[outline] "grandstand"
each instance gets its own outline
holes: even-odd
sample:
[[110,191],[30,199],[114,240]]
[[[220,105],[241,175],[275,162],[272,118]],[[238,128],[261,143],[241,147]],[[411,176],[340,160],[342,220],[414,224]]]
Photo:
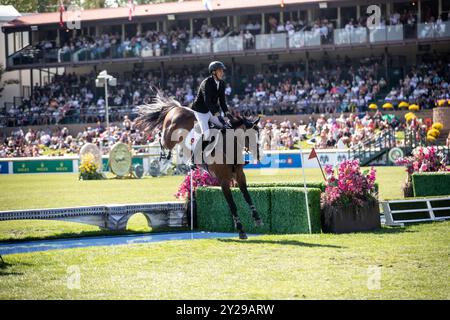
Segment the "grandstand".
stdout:
[[160,87],[186,105],[193,101],[198,85],[206,74],[206,66],[213,59],[223,60],[227,66],[228,100],[234,111],[249,114],[263,114],[271,117],[291,115],[308,115],[314,113],[366,112],[370,103],[382,104],[390,101],[396,110],[401,101],[417,104],[423,109],[432,109],[438,99],[449,99],[450,4],[443,0],[419,1],[376,1],[381,11],[380,22],[374,29],[368,27],[367,1],[265,0],[214,0],[212,10],[206,10],[201,0],[138,5],[131,15],[128,8],[107,8],[80,11],[80,29],[72,28],[65,15],[60,25],[60,12],[21,15],[2,25],[6,71],[20,74],[16,88],[3,95],[0,108],[0,124],[4,127],[38,126],[80,124],[94,127],[105,120],[105,104],[104,89],[94,87],[96,74],[105,69],[118,78],[118,86],[112,89],[108,98],[111,121],[120,123],[125,115],[133,119],[137,105],[148,102],[153,95],[152,85]]

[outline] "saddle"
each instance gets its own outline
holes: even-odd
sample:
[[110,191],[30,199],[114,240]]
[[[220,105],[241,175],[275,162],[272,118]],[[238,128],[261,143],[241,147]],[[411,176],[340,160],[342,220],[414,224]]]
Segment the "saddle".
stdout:
[[210,130],[211,129],[215,129],[220,130],[223,132],[227,129],[233,129],[231,122],[226,120],[221,116],[219,114],[218,118],[221,123],[224,126],[220,127],[211,122],[208,122]]

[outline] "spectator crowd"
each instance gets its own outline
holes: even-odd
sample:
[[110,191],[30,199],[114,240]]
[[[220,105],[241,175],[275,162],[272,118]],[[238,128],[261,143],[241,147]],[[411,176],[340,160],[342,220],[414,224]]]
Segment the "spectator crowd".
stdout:
[[[107,129],[99,122],[93,127],[86,127],[78,133],[72,135],[69,131],[67,127],[56,127],[39,130],[28,129],[26,132],[20,128],[13,130],[9,136],[0,136],[0,158],[21,157],[35,157],[44,155],[49,156],[63,156],[69,154],[78,154],[82,146],[86,143],[93,143],[100,147],[105,147],[113,144],[117,142],[122,142],[132,146],[141,146],[155,141],[155,136],[158,132],[156,131],[151,134],[145,134],[134,128],[133,122],[125,115],[120,126],[111,126]],[[143,152],[143,148],[137,148],[135,152]],[[104,153],[110,150],[104,148]]]
[[[310,115],[307,122],[302,120],[296,121],[284,120],[280,122],[273,120],[264,120],[259,123],[260,135],[260,143],[264,150],[298,149],[300,145],[304,147],[314,147],[319,149],[332,148],[347,148],[356,146],[365,140],[375,137],[382,132],[389,129],[402,130],[409,126],[426,131],[426,127],[419,119],[409,124],[404,124],[394,117],[383,116],[382,112],[378,111],[373,114],[368,113],[362,114],[350,113],[346,115],[342,114],[338,117],[322,115]],[[19,157],[35,157],[44,155],[51,156],[63,156],[67,154],[78,154],[82,146],[86,143],[93,143],[101,147],[112,145],[117,142],[122,142],[132,146],[142,146],[156,142],[159,132],[159,128],[149,134],[145,134],[134,128],[134,123],[125,115],[120,125],[106,128],[99,122],[94,126],[85,128],[77,133],[71,134],[67,127],[54,126],[50,129],[37,130],[29,129],[25,132],[21,127],[13,131],[8,137],[0,136],[0,158]],[[137,147],[134,151],[141,152],[145,151],[145,147]],[[104,148],[104,152],[108,152],[108,148]]]
[[[265,115],[358,112],[365,112],[369,103],[378,102],[380,108],[384,102],[389,102],[396,106],[402,101],[417,104],[423,109],[433,108],[438,99],[449,99],[450,63],[448,56],[430,55],[424,56],[421,63],[411,67],[404,67],[404,76],[389,85],[385,75],[386,62],[383,57],[371,56],[358,60],[337,56],[332,59],[325,53],[321,60],[308,60],[308,73],[304,61],[271,66],[253,74],[246,72],[240,64],[235,67],[234,86],[230,86],[233,79],[227,79],[226,95],[228,103],[235,112],[250,115],[264,114]],[[92,123],[105,120],[106,104],[103,88],[95,88],[96,74],[93,70],[90,74],[82,75],[70,74],[56,75],[50,83],[34,86],[31,96],[23,101],[21,105],[4,108],[0,114],[0,124],[5,126],[46,125],[70,123]],[[111,121],[119,121],[125,114],[132,118],[136,113],[136,107],[151,101],[157,87],[164,89],[165,93],[175,97],[183,106],[193,103],[198,86],[207,75],[205,66],[186,66],[181,69],[168,68],[165,73],[164,82],[159,71],[135,70],[127,74],[117,75],[119,85],[109,88],[108,102]]]

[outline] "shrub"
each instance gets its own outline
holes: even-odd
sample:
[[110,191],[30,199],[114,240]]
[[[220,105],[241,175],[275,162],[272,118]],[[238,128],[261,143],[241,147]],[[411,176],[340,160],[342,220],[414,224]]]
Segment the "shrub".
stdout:
[[415,104],[413,104],[409,106],[408,109],[408,110],[413,111],[418,111],[420,110],[420,106]]
[[[248,183],[249,188],[250,187],[287,187],[300,188],[304,188],[304,184],[301,182],[264,182],[262,183]],[[306,182],[306,187],[309,188],[317,188],[321,190],[322,192],[325,191],[325,183],[321,182]]]
[[412,183],[415,197],[431,196],[450,195],[450,172],[431,172],[426,173],[414,173],[412,176]]
[[[301,188],[297,187],[249,187],[248,189],[256,208],[265,226],[255,228],[253,219],[247,203],[246,203],[240,190],[236,188],[231,189],[233,197],[237,207],[239,216],[246,232],[251,233],[309,233],[309,227],[306,212],[306,201],[303,186]],[[200,230],[223,232],[235,232],[230,210],[220,188],[216,187],[199,187],[196,192],[197,212],[197,225]],[[321,190],[317,188],[307,188],[308,200],[310,211],[312,232],[320,232],[320,198]]]
[[[309,233],[309,227],[306,206],[306,202],[304,190],[303,188],[278,187],[276,188],[271,188],[271,219],[272,231],[274,233]],[[320,214],[320,200],[321,190],[316,188],[307,188],[309,209],[311,221],[311,229],[313,233],[320,233],[321,229]]]
[[[197,225],[200,230],[223,232],[235,232],[232,217],[229,208],[220,187],[199,187],[196,192],[197,214]],[[264,224],[262,227],[255,227],[251,216],[251,212],[242,194],[238,188],[231,188],[232,195],[237,207],[237,212],[240,218],[246,232],[251,233],[267,233],[271,231],[270,204],[270,188],[248,188],[250,195],[257,210]]]
[[436,147],[432,146],[433,147],[419,147],[413,150],[412,155],[413,156],[401,158],[396,161],[396,164],[400,165],[404,165],[408,174],[405,182],[403,186],[403,192],[405,197],[412,197],[414,194],[412,182],[412,174],[419,172],[430,172],[447,171],[446,164],[446,158],[441,151],[439,153]]
[[410,122],[411,120],[416,118],[415,114],[413,112],[409,112],[405,114],[405,118],[406,122]]
[[428,129],[427,136],[431,136],[435,138],[438,138],[440,134],[440,131],[436,129],[433,128],[429,130]]
[[436,130],[441,131],[443,128],[443,124],[438,122],[434,123],[433,122],[432,128]]

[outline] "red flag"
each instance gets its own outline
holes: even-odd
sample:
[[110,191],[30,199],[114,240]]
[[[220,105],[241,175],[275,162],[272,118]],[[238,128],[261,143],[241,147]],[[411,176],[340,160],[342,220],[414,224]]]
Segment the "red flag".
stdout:
[[317,155],[315,149],[313,148],[308,158],[308,160],[315,158],[317,158]]
[[63,14],[65,10],[64,5],[62,0],[60,0],[60,5],[59,9],[60,15],[60,22],[59,20],[60,27],[64,27]]
[[132,15],[135,10],[135,8],[134,1],[132,0],[128,0],[129,14],[128,18],[130,22],[132,19]]

